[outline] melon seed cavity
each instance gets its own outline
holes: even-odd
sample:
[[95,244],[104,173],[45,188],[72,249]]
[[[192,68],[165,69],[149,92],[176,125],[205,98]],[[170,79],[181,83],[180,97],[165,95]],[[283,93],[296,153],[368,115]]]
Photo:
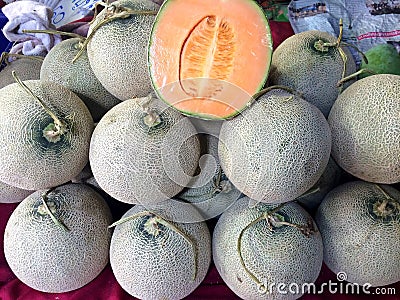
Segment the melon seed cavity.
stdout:
[[[227,21],[214,15],[210,15],[203,18],[193,27],[184,41],[180,51],[179,74],[179,80],[182,90],[188,95],[192,97],[203,97],[210,98],[214,96],[223,89],[223,85],[222,81],[228,81],[233,71],[235,52],[235,45],[236,43],[234,27]],[[196,80],[187,80],[192,78],[196,78]]]

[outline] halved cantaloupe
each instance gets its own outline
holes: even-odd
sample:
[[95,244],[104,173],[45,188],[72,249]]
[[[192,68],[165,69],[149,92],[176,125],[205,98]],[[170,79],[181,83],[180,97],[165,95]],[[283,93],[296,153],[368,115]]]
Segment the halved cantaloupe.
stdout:
[[272,54],[272,39],[268,21],[259,5],[252,0],[166,0],[156,17],[152,30],[149,46],[148,58],[153,87],[156,91],[159,97],[180,111],[184,114],[206,119],[226,119],[234,116],[244,109],[251,100],[253,95],[263,88],[268,75]]

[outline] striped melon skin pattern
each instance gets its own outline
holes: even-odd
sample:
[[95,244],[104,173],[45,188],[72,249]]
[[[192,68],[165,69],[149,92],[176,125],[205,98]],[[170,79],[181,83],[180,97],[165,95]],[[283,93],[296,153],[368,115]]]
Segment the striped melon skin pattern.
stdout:
[[[343,272],[347,274],[347,281],[360,284],[368,283],[374,286],[382,286],[391,284],[400,280],[400,192],[389,185],[378,185],[361,181],[355,181],[346,183],[334,189],[325,197],[316,214],[316,221],[324,241],[324,262],[334,273]],[[379,207],[385,208],[387,214],[378,216],[374,210],[379,212]]]
[[95,76],[90,66],[86,50],[84,51],[75,62],[71,62],[77,54],[80,48],[80,42],[83,43],[83,39],[73,38],[67,40],[62,41],[52,48],[46,56],[43,62],[40,73],[40,79],[46,81],[52,81],[60,84],[68,88],[79,96],[84,102],[88,108],[95,122],[99,121],[102,116],[111,108],[121,101],[109,93],[101,84]]
[[5,183],[0,181],[0,203],[13,203],[20,202],[26,198],[28,196],[34,192],[34,191],[30,190],[26,190],[22,189],[6,184]]
[[82,184],[69,184],[57,188],[48,194],[46,203],[57,219],[70,230],[66,231],[54,223],[49,214],[45,213],[42,198],[43,190],[37,191],[21,202],[12,214],[6,226],[4,237],[4,251],[7,262],[18,279],[33,289],[45,292],[60,293],[78,289],[93,280],[104,269],[109,259],[109,248],[111,236],[111,231],[106,228],[112,221],[111,213],[104,199],[90,187]]
[[[315,42],[320,41],[327,43],[335,43],[338,39],[326,32],[311,30],[293,35],[281,43],[276,49],[273,54],[270,75],[269,77],[270,85],[283,85],[291,88],[301,93],[306,100],[320,109],[326,117],[327,117],[332,106],[339,94],[340,90],[336,83],[342,78],[342,74],[344,67],[344,63],[337,47],[330,47],[325,51],[318,51],[314,46]],[[352,55],[346,47],[341,47],[347,57],[345,76],[352,74],[356,71],[356,65]]]
[[38,98],[48,106],[53,113],[67,124],[67,130],[65,134],[61,135],[59,141],[50,141],[44,137],[44,132],[54,121],[35,98],[30,95],[20,86],[16,83],[6,86],[0,90],[0,134],[2,141],[0,148],[0,181],[24,189],[33,190],[42,189],[65,183],[78,174],[84,167],[88,161],[88,152],[90,140],[94,125],[89,111],[81,99],[68,89],[56,83],[36,80],[30,80],[24,82]]
[[272,90],[256,100],[254,104],[237,117],[224,123],[221,128],[218,154],[222,168],[229,179],[244,194],[255,200],[270,203],[280,203],[293,200],[305,192],[315,184],[322,174],[328,162],[331,148],[331,138],[329,126],[322,113],[314,106],[298,97],[281,90]]
[[90,145],[89,158],[94,177],[102,189],[117,200],[128,203],[140,203],[145,204],[161,202],[178,194],[190,180],[196,169],[200,153],[200,148],[195,129],[188,119],[172,108],[168,108],[159,100],[153,97],[147,108],[160,117],[160,123],[150,128],[145,122],[145,118],[149,116],[143,109],[143,101],[148,101],[147,98],[127,100],[114,107],[100,120],[93,133]]
[[400,106],[400,75],[380,74],[367,77],[357,81],[344,91],[338,98],[329,114],[328,121],[332,131],[332,156],[340,167],[357,178],[367,181],[386,184],[392,184],[400,181]]
[[17,74],[21,80],[36,80],[40,79],[40,70],[42,65],[42,61],[40,60],[25,58],[19,58],[9,63],[0,73],[0,89],[10,84],[15,83],[15,80],[12,75],[13,69]]
[[[147,215],[135,218],[116,226],[112,238],[110,250],[110,261],[113,272],[118,282],[124,290],[136,298],[148,300],[155,299],[181,299],[187,296],[197,288],[205,277],[211,260],[211,238],[207,226],[204,222],[190,223],[178,223],[173,221],[177,219],[196,220],[201,218],[197,211],[191,206],[185,206],[185,209],[179,210],[175,199],[156,206],[145,206],[137,205],[130,209],[122,218],[145,212],[151,211],[164,218],[190,239],[193,244],[191,244],[173,230],[162,224],[154,222],[154,215]],[[194,244],[196,255],[192,252]]]
[[[153,15],[133,15],[125,19],[118,19],[102,25],[97,29],[87,46],[87,52],[90,64],[94,73],[103,86],[112,94],[120,100],[125,100],[137,97],[144,97],[152,91],[151,81],[147,64],[147,49],[152,25],[155,19],[155,14]],[[149,0],[119,0],[112,3],[111,7],[126,7],[130,9],[141,11],[152,11],[157,12],[159,8],[158,5]],[[89,30],[89,35],[98,22],[100,22],[105,16],[106,8],[96,17]]]
[[[312,220],[312,226],[316,231],[307,237],[297,228],[282,225],[270,231],[266,220],[262,220],[249,227],[243,232],[241,240],[241,252],[245,266],[260,282],[266,286],[270,293],[261,293],[256,282],[248,274],[241,263],[238,248],[238,243],[241,232],[250,224],[264,213],[278,206],[276,205],[262,203],[250,208],[248,197],[243,197],[237,201],[226,211],[220,217],[213,233],[213,258],[217,269],[224,281],[233,292],[243,299],[253,300],[260,299],[298,299],[302,294],[302,284],[315,282],[321,269],[323,256],[323,246],[321,236],[309,214],[297,204],[293,202],[287,203],[277,212],[286,219],[284,220],[299,225],[305,225]],[[292,283],[299,286],[299,293],[291,293],[287,287],[287,294],[277,292],[277,287],[279,283],[288,285]]]

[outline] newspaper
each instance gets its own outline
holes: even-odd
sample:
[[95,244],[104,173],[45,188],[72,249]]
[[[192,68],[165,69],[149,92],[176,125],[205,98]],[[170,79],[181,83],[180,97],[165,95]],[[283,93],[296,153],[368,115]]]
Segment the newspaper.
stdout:
[[[335,36],[339,35],[339,23],[340,17],[343,21],[343,41],[353,44],[363,52],[365,52],[376,44],[389,43],[394,45],[400,54],[400,0],[329,0],[322,2],[317,2],[314,0],[292,0],[288,6],[288,18],[295,33],[311,30],[317,30],[329,32]],[[355,50],[350,48],[358,65],[361,61],[361,57]]]

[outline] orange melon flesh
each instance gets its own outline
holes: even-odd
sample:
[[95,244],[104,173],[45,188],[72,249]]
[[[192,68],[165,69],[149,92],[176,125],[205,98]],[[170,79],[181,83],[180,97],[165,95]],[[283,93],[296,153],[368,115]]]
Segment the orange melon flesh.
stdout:
[[149,47],[149,67],[153,86],[160,98],[185,114],[207,119],[225,119],[235,116],[246,107],[253,95],[263,87],[268,75],[272,54],[272,40],[268,22],[262,10],[255,1],[247,0],[167,0],[162,6],[157,16],[152,30]]

